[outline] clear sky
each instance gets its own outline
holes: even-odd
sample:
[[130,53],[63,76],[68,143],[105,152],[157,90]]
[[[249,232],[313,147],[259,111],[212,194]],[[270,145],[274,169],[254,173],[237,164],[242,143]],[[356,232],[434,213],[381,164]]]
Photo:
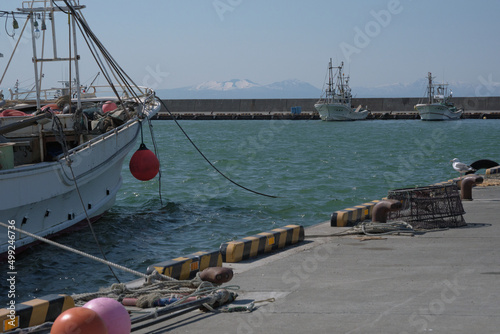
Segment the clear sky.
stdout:
[[[438,78],[450,82],[457,81],[486,86],[488,82],[500,82],[500,19],[500,1],[496,0],[285,0],[80,0],[88,6],[83,12],[94,31],[126,71],[140,84],[147,83],[158,89],[184,87],[211,80],[247,79],[262,84],[297,78],[322,88],[329,58],[333,58],[334,63],[345,62],[345,69],[351,76],[351,85],[368,87],[396,83],[410,83],[425,77],[429,71]],[[0,21],[0,52],[5,55],[0,60],[0,68],[3,72],[13,46],[13,41],[5,32],[5,16]],[[9,71],[1,87],[9,87],[18,79],[28,80],[32,67],[30,61],[27,66]],[[24,40],[14,63],[17,67],[22,55],[31,59],[30,43]],[[1,0],[1,10],[14,10],[19,6],[19,0]],[[82,80],[93,77],[97,70],[83,70]],[[63,77],[62,69],[56,68],[57,75]]]

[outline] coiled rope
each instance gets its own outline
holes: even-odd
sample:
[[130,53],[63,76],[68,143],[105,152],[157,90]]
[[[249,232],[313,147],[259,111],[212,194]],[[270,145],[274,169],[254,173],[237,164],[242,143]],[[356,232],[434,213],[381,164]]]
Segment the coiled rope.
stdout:
[[[129,287],[125,284],[121,283],[115,283],[109,288],[90,293],[77,294],[72,296],[76,304],[82,305],[86,302],[96,298],[104,296],[118,300],[125,298],[140,297],[137,304],[141,307],[153,307],[153,302],[166,295],[179,294],[183,296],[173,303],[168,306],[171,307],[184,303],[189,297],[198,297],[204,295],[212,295],[219,293],[220,286],[200,279],[198,272],[195,278],[188,280],[177,280],[171,277],[159,273],[155,270],[152,274],[148,275],[100,258],[84,252],[31,233],[16,227],[16,231],[25,234],[38,240],[63,249],[93,260],[132,274],[145,279],[144,283],[140,286],[135,288]],[[231,290],[235,291],[241,288],[236,285],[224,286],[224,290]],[[8,229],[10,226],[0,221],[0,225]],[[205,305],[210,310],[210,302]]]

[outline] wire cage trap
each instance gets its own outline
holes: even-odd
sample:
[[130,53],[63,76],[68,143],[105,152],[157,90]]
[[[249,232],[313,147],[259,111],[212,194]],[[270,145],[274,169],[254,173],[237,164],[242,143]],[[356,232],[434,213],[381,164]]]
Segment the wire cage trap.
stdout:
[[465,226],[466,223],[463,217],[464,212],[457,185],[451,184],[449,185],[431,186],[412,188],[391,190],[388,194],[388,199],[394,199],[402,202],[402,209],[398,211],[389,212],[388,219],[395,220],[401,220],[410,224],[416,229],[430,229]]

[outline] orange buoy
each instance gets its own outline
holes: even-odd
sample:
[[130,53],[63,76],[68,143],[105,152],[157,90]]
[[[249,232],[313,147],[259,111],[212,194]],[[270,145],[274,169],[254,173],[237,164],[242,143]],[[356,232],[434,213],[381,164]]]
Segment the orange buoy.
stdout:
[[151,151],[142,143],[141,143],[140,147],[132,156],[129,164],[129,168],[132,175],[137,179],[143,181],[147,181],[152,179],[158,174],[160,165],[158,159],[155,154]]
[[21,111],[12,109],[6,109],[0,113],[0,117],[20,116],[27,116],[27,114]]
[[105,113],[116,110],[117,109],[117,105],[113,102],[112,101],[108,101],[104,103],[102,107],[102,111]]
[[108,330],[105,323],[97,313],[97,312],[91,309],[82,307],[75,307],[67,310],[59,315],[54,322],[51,329],[51,334],[87,333],[98,334],[108,334]]

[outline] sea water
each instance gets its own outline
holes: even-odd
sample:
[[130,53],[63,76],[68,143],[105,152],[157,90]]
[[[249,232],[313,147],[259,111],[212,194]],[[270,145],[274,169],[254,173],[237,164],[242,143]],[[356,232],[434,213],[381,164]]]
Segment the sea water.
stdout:
[[[276,197],[272,198],[252,193],[233,184],[216,172],[195,149],[173,121],[153,121],[152,125],[161,162],[161,179],[144,182],[134,179],[128,169],[129,154],[123,166],[123,184],[113,208],[94,227],[99,244],[108,260],[144,273],[149,265],[199,251],[216,251],[221,243],[291,224],[309,226],[329,220],[331,212],[385,197],[390,189],[424,186],[457,177],[458,173],[452,169],[450,159],[457,158],[466,164],[481,159],[500,161],[499,138],[500,120],[462,120],[450,122],[425,122],[418,120],[386,120],[347,122],[298,121],[286,120],[215,120],[211,121],[178,121],[204,155],[221,172],[236,183],[257,192]],[[72,294],[97,290],[117,282],[107,266],[53,246],[42,244],[32,248],[16,258],[17,279],[16,290],[18,302],[54,293]],[[57,238],[58,242],[90,254],[102,257],[90,231],[86,229]],[[137,278],[130,274],[113,269],[121,282]],[[148,127],[144,126],[145,144],[153,150]]]

